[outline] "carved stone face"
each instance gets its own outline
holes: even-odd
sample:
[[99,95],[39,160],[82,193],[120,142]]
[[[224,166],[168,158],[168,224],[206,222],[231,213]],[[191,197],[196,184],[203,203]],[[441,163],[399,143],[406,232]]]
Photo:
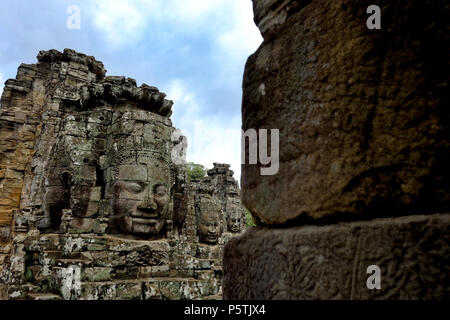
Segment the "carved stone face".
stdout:
[[228,230],[229,231],[233,233],[239,233],[241,230],[241,220],[242,218],[240,213],[237,209],[233,208],[235,210],[232,210],[229,214],[227,218],[227,222]]
[[213,244],[217,243],[220,233],[220,225],[218,215],[210,212],[201,214],[200,220],[198,224],[198,234],[200,238],[200,241],[206,243]]
[[200,242],[211,244],[216,244],[222,232],[222,228],[220,218],[221,211],[220,206],[213,201],[208,198],[203,198],[200,203],[198,203],[196,207],[197,223],[197,233],[199,237]]
[[107,185],[106,190],[111,206],[111,217],[110,222],[111,232],[134,236],[147,239],[159,238],[167,234],[166,231],[170,231],[172,226],[173,197],[172,193],[175,180],[175,169],[171,160],[171,150],[172,146],[171,135],[172,129],[170,121],[153,113],[127,107],[116,111],[112,117],[112,125],[108,132],[108,139],[105,163]]
[[139,236],[154,236],[160,234],[167,222],[171,220],[171,198],[168,173],[164,168],[164,164],[156,159],[148,158],[147,164],[131,165],[122,165],[117,168],[118,172],[118,179],[113,183],[112,215],[115,220],[117,225],[122,233],[131,234]]

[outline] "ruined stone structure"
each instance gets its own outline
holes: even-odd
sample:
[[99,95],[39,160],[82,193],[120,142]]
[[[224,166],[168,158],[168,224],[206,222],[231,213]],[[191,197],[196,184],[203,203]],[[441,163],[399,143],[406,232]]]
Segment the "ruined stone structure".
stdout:
[[[134,79],[107,75],[103,64],[92,57],[67,49],[62,53],[55,50],[39,52],[37,64],[20,66],[16,78],[6,81],[0,109],[0,215],[1,248],[0,299],[217,299],[221,297],[221,271],[223,244],[228,238],[221,236],[228,210],[235,213],[238,194],[237,185],[226,165],[215,167],[204,185],[212,190],[207,199],[197,195],[195,186],[189,187],[182,159],[187,147],[186,138],[173,127],[170,119],[172,103],[156,88],[144,84],[138,88]],[[208,231],[211,223],[218,231]]]
[[[437,1],[333,1],[253,0],[255,21],[265,41],[247,61],[243,83],[243,129],[280,129],[279,172],[275,175],[260,175],[260,165],[242,165],[242,202],[258,221],[259,226],[228,242],[224,255],[224,299],[419,299],[450,298],[450,252],[449,248],[450,202],[450,133],[448,87],[449,37],[445,21],[450,5]],[[366,24],[369,14],[365,11],[372,3],[381,7],[381,29],[370,30]],[[372,265],[380,266],[381,289],[369,290],[367,268]]]
[[[204,212],[214,212],[213,214],[221,212],[218,218],[221,222],[221,228],[217,230],[218,239],[222,236],[223,240],[222,243],[226,242],[231,235],[240,233],[246,228],[245,211],[240,202],[240,192],[237,182],[233,177],[233,172],[228,164],[214,163],[214,167],[206,172],[209,175],[199,180],[194,180],[191,185],[193,193],[190,199],[194,201],[194,211],[196,214],[196,223],[199,224]],[[202,232],[198,227],[196,232]],[[215,222],[217,219],[213,219]]]

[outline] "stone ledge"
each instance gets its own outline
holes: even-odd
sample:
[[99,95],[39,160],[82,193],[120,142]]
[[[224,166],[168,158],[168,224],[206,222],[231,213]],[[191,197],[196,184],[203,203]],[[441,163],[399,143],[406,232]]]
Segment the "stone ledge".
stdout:
[[302,0],[298,1],[286,0],[253,0],[254,16],[254,20],[260,31],[264,39],[266,39],[275,33],[284,23],[288,18],[292,14],[299,11],[313,0]]
[[[450,299],[450,293],[450,213],[425,216],[421,215],[380,219],[323,226],[305,226],[281,229],[270,229],[266,227],[257,227],[250,229],[244,234],[230,239],[224,250],[223,271],[223,289],[224,299],[250,299],[254,300],[287,299]],[[381,270],[381,290],[369,290],[365,284],[369,276],[366,268],[371,265],[378,265]]]
[[106,71],[102,62],[101,61],[97,61],[94,57],[83,54],[70,49],[66,49],[65,48],[63,52],[53,49],[46,51],[40,51],[36,59],[40,62],[46,62],[50,63],[55,62],[73,62],[85,65],[101,80],[105,77]]

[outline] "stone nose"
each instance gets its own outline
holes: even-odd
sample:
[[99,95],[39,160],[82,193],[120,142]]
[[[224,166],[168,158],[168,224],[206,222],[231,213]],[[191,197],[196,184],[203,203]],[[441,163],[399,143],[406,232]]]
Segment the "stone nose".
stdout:
[[142,201],[138,207],[139,210],[146,212],[154,212],[157,210],[157,206],[152,196],[152,195],[148,194],[150,195],[143,201]]
[[207,231],[211,234],[216,234],[217,231],[215,226],[211,225],[208,229],[210,229]]

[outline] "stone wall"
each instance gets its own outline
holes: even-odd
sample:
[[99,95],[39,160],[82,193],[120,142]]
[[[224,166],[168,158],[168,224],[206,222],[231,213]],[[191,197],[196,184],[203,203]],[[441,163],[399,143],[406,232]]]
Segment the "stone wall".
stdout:
[[[263,44],[247,61],[243,83],[243,129],[280,129],[279,172],[274,175],[260,175],[260,165],[242,165],[242,201],[259,223],[260,227],[248,230],[244,236],[231,240],[226,246],[224,260],[224,298],[239,299],[420,298],[449,298],[449,249],[448,238],[450,199],[450,164],[448,97],[448,45],[449,36],[445,22],[450,6],[438,1],[380,1],[376,3],[381,9],[381,30],[371,30],[365,25],[369,16],[366,12],[372,1],[329,1],[253,0],[255,20],[264,38]],[[382,290],[370,291],[366,286],[366,268],[373,264],[381,268]]]
[[[55,50],[39,52],[37,65],[21,65],[17,78],[6,82],[0,114],[2,143],[0,149],[1,188],[0,197],[1,246],[0,299],[217,299],[221,297],[222,261],[223,245],[232,234],[222,232],[226,220],[244,209],[236,201],[240,195],[228,164],[216,165],[201,184],[210,191],[206,196],[194,183],[191,187],[187,180],[184,160],[187,144],[186,139],[172,124],[170,119],[172,103],[157,88],[142,84],[139,88],[134,79],[107,75],[102,63],[92,58],[66,48],[62,53]],[[211,222],[221,233],[208,230]],[[210,205],[202,206],[203,195]],[[199,230],[205,230],[206,239]]]

